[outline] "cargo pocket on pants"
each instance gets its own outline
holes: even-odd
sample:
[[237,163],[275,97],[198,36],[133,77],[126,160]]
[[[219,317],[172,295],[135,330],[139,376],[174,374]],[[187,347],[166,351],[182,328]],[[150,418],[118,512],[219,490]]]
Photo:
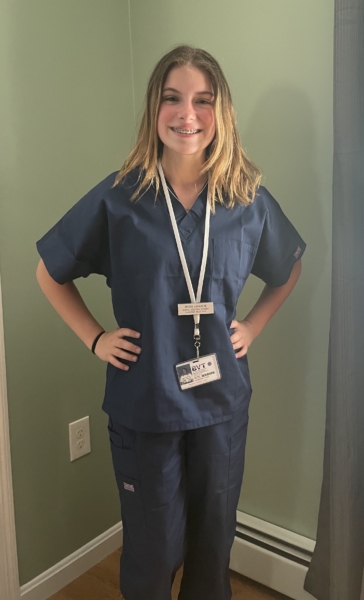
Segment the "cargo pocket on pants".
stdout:
[[144,508],[139,477],[137,460],[135,450],[121,447],[122,443],[122,437],[116,426],[109,426],[110,442],[114,471],[119,493],[124,534],[124,546],[130,545],[135,548],[143,548],[147,542],[147,530],[145,520]]

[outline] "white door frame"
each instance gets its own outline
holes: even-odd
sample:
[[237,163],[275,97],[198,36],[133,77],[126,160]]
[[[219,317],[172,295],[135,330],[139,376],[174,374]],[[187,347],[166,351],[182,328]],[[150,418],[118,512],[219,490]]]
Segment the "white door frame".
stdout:
[[2,301],[1,284],[1,277],[0,280],[0,579],[1,583],[0,590],[0,600],[18,600],[20,596],[15,524],[12,479],[8,411],[6,376],[4,335]]

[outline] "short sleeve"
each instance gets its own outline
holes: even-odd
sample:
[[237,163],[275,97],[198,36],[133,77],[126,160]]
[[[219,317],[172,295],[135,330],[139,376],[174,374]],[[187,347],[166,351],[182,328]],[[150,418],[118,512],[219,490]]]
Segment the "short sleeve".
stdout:
[[262,280],[268,285],[272,287],[277,287],[285,284],[288,280],[293,266],[296,261],[300,259],[306,247],[305,243],[300,236],[295,228],[283,212],[278,203],[268,191],[262,185],[258,191],[258,195],[254,201],[260,204],[264,220],[260,241],[251,272]]
[[75,204],[37,243],[37,249],[46,266],[47,270],[53,279],[60,284],[72,281],[80,277],[86,277],[92,273],[103,274],[108,280],[110,276],[110,267],[108,221],[105,200],[105,195],[113,184],[116,174],[112,174],[97,185]]

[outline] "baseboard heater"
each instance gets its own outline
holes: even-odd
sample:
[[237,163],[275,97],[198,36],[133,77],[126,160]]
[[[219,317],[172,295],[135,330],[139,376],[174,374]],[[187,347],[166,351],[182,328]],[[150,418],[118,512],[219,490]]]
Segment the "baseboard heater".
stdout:
[[312,599],[312,596],[303,590],[304,579],[308,569],[315,545],[315,541],[308,538],[242,512],[238,510],[235,539],[231,555],[230,568],[283,594],[295,600],[305,600]]
[[307,567],[309,566],[314,547],[314,541],[299,535],[295,534],[284,529],[250,516],[243,513],[238,514],[238,523],[236,531],[236,537],[247,541],[268,551],[286,558],[292,561]]

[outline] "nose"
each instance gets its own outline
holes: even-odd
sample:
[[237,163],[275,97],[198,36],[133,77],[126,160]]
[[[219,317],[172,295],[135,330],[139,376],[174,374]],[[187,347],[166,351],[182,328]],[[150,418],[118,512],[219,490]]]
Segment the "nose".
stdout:
[[180,119],[184,122],[191,122],[195,120],[196,118],[196,114],[194,106],[192,101],[190,100],[185,100],[180,107],[179,115],[178,115]]

